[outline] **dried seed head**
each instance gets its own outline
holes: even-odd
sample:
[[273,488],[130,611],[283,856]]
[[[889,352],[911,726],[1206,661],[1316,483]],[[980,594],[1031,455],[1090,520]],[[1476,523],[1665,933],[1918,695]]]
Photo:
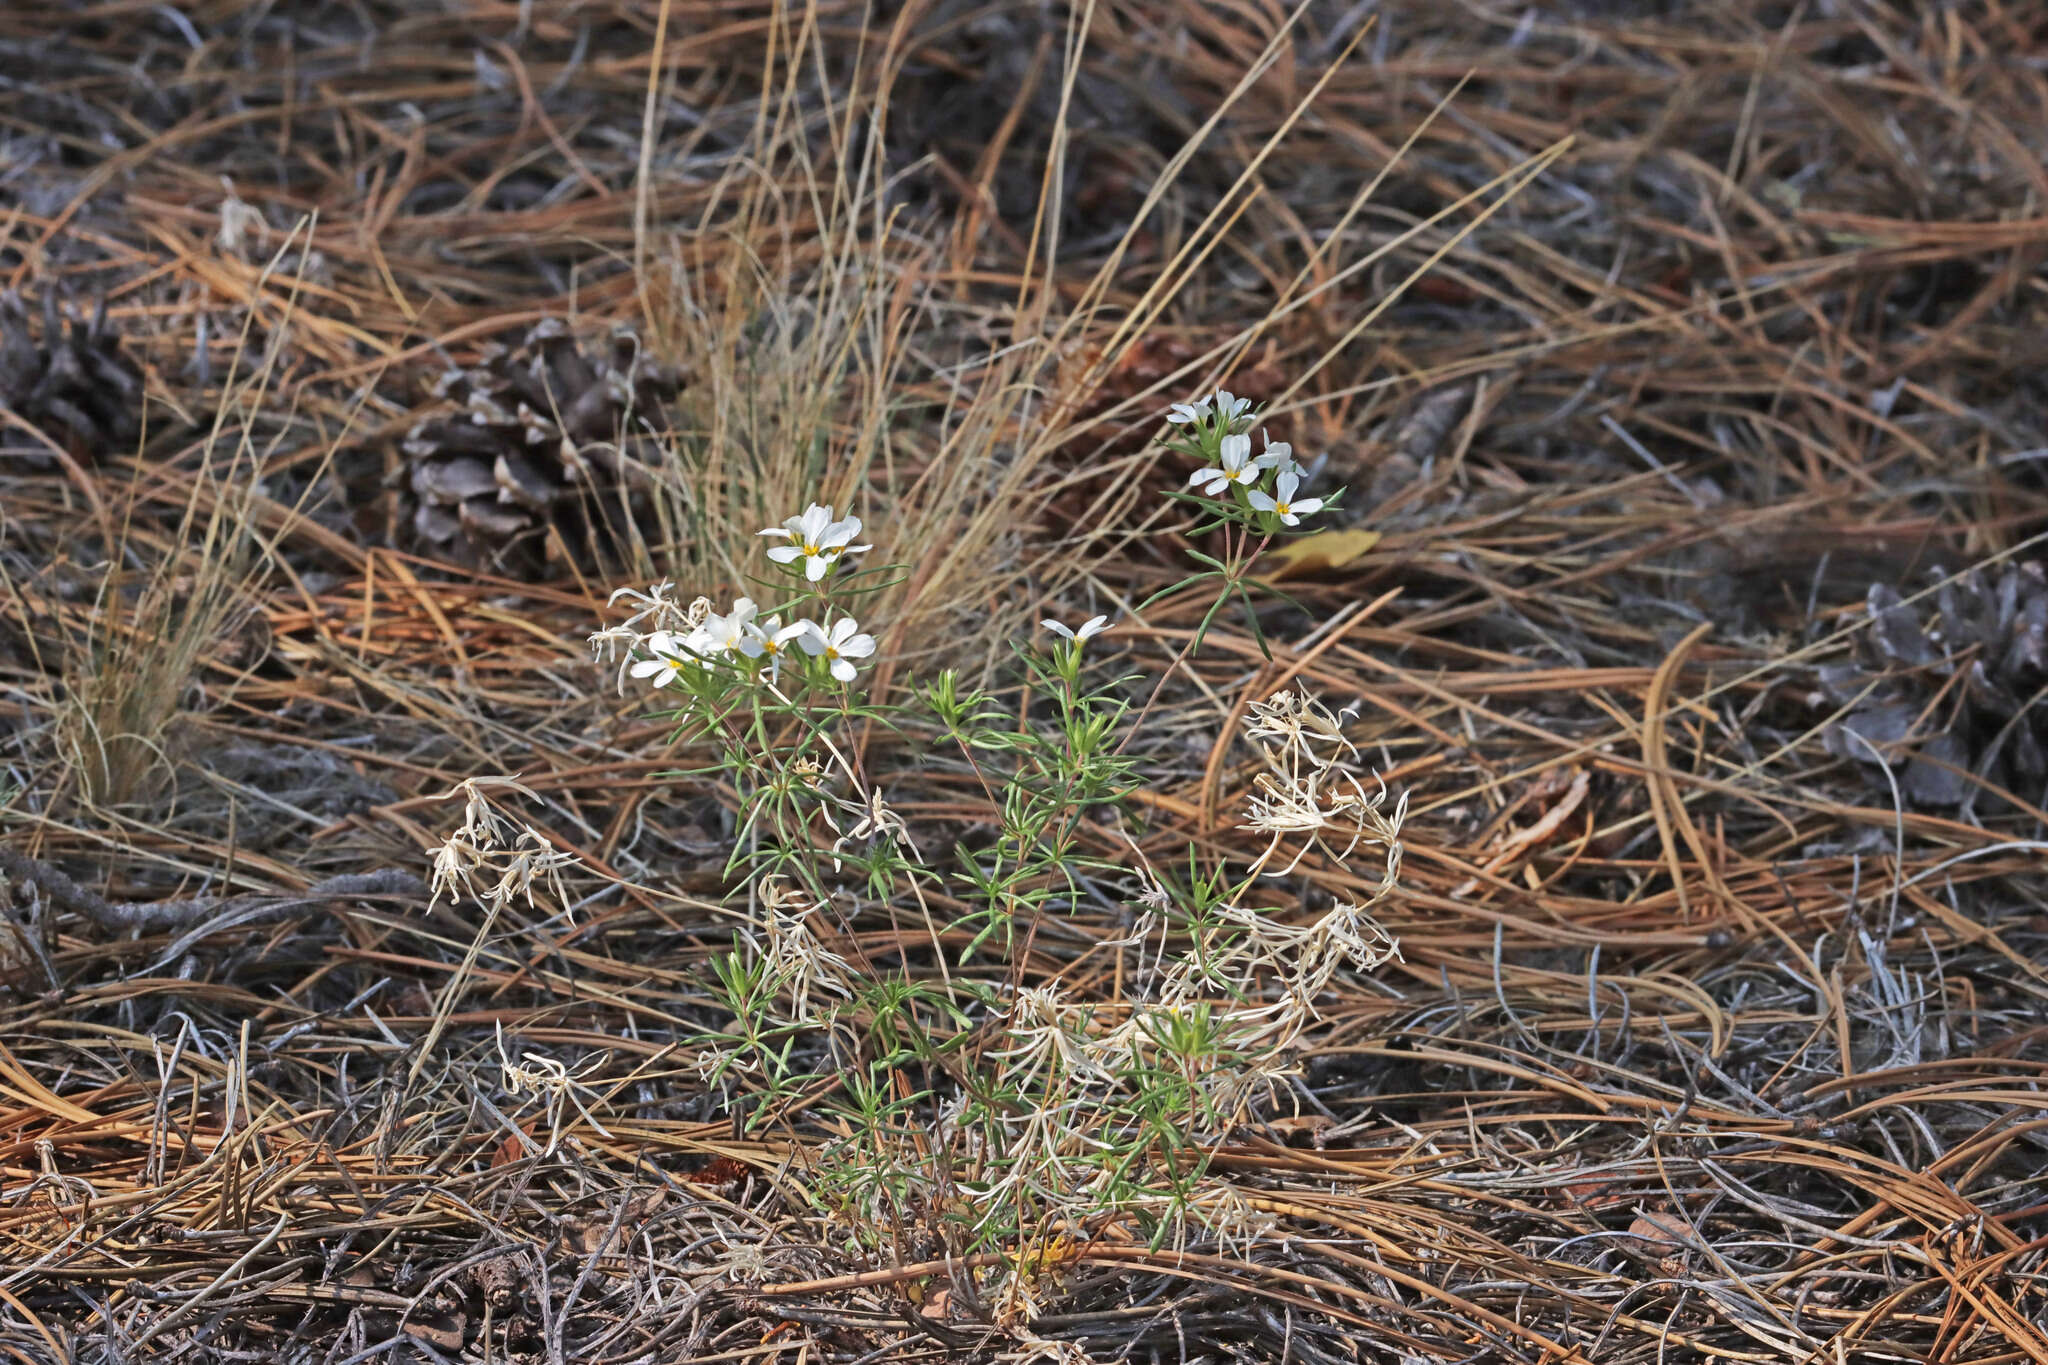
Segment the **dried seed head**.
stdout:
[[1350,831],[1342,853],[1325,848],[1339,864],[1364,841],[1385,844],[1393,857],[1397,847],[1399,813],[1390,821],[1379,812],[1388,792],[1383,782],[1370,794],[1348,762],[1357,758],[1357,749],[1342,732],[1339,717],[1306,693],[1283,690],[1249,707],[1242,732],[1259,750],[1268,770],[1254,778],[1254,790],[1247,800],[1245,829],[1273,835],[1257,865],[1262,871],[1290,835],[1306,836],[1290,863],[1270,876],[1291,873],[1308,851],[1322,843],[1326,830]]
[[817,1023],[813,997],[819,992],[851,999],[856,972],[843,957],[828,950],[811,926],[810,919],[824,908],[823,903],[772,875],[758,884],[763,910],[759,939],[751,929],[743,934],[791,996],[792,1016],[786,1023]]
[[1263,701],[1250,704],[1242,728],[1245,737],[1263,749],[1271,745],[1318,768],[1326,766],[1341,756],[1358,757],[1356,747],[1343,735],[1338,716],[1305,691],[1281,690]]
[[558,848],[536,827],[512,819],[494,808],[484,790],[490,787],[507,788],[537,800],[535,794],[508,776],[468,778],[437,799],[464,798],[464,822],[432,853],[431,906],[445,894],[452,900],[467,896],[498,910],[521,898],[532,907],[536,882],[547,887],[559,904],[567,907],[567,895],[560,881],[560,869],[576,862],[575,856]]

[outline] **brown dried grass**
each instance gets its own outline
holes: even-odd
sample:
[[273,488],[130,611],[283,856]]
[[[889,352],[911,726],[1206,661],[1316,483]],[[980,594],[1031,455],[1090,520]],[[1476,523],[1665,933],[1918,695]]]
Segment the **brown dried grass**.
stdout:
[[[0,17],[9,63],[38,77],[0,90],[15,196],[0,212],[0,270],[14,289],[106,296],[155,399],[143,447],[5,464],[6,838],[120,899],[300,888],[336,873],[413,867],[455,816],[431,798],[465,776],[516,771],[584,866],[577,919],[512,912],[438,1010],[474,936],[462,914],[356,900],[283,919],[224,913],[121,938],[16,883],[0,1068],[0,1333],[21,1359],[907,1359],[1004,1347],[972,1314],[932,1309],[946,1265],[854,1263],[806,1207],[802,1124],[742,1139],[672,1046],[708,1018],[702,964],[724,941],[720,793],[673,781],[665,727],[615,699],[576,645],[612,584],[584,570],[538,585],[444,572],[367,539],[345,494],[412,417],[406,373],[552,314],[637,322],[691,365],[700,466],[622,574],[738,579],[737,539],[815,487],[856,500],[917,567],[879,614],[909,642],[984,611],[991,642],[1053,589],[1090,608],[1137,602],[1180,572],[1173,536],[1135,535],[1151,464],[1131,435],[1207,374],[1271,367],[1295,444],[1323,451],[1379,545],[1342,569],[1289,581],[1270,660],[1245,635],[1220,635],[1167,690],[1144,848],[1157,865],[1231,852],[1251,759],[1228,742],[1234,709],[1292,679],[1362,710],[1357,735],[1412,795],[1398,971],[1354,985],[1306,1066],[1300,1118],[1244,1135],[1218,1158],[1279,1229],[1241,1255],[1086,1243],[1049,1279],[1038,1333],[1141,1359],[1784,1360],[2046,1361],[2041,793],[1964,815],[1898,806],[1883,779],[1830,753],[1814,670],[1844,659],[1865,587],[2039,549],[2042,113],[2038,26],[2016,7],[1785,16],[1761,2],[1619,22],[1594,12],[1387,4],[1348,62],[1356,15],[1118,1],[1086,10],[1087,46],[1011,11],[743,8],[642,0],[575,6],[336,7],[311,18],[226,1]],[[51,662],[124,573],[175,577],[199,520],[239,506],[267,543],[239,645],[135,664],[154,686],[200,689],[164,789],[120,812],[67,806],[54,722],[83,695]],[[564,1157],[502,1082],[495,1031],[595,1067]],[[969,777],[876,737],[866,761],[912,819],[957,832],[985,813]],[[310,248],[277,264],[217,246],[223,177]],[[1127,628],[1132,667],[1165,668],[1202,604],[1169,598]],[[1087,992],[1092,923],[1080,916],[1024,965]],[[202,473],[210,413],[263,470],[231,499]],[[233,403],[230,361],[245,327],[271,375],[259,403]],[[1520,193],[1433,216],[1571,141]],[[718,1269],[734,1246],[758,1248],[767,1287],[751,1291]],[[870,953],[924,937],[881,919],[856,926]],[[1345,894],[1345,873],[1309,862],[1301,895]],[[126,563],[93,524],[110,507],[132,528]]]

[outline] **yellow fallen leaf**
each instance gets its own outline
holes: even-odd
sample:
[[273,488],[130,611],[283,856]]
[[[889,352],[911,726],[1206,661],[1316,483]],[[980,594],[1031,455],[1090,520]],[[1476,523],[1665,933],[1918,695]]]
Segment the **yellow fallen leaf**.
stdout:
[[1350,528],[1327,530],[1284,542],[1270,550],[1261,559],[1260,564],[1266,571],[1258,576],[1268,581],[1299,577],[1310,573],[1340,569],[1370,551],[1382,538],[1378,531]]

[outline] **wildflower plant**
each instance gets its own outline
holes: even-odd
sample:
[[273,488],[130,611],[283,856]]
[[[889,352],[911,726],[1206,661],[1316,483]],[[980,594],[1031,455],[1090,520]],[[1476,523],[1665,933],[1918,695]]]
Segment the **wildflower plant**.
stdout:
[[[1395,885],[1402,804],[1363,774],[1340,717],[1303,692],[1283,692],[1249,707],[1243,735],[1264,760],[1240,826],[1267,841],[1237,865],[1208,863],[1193,849],[1178,881],[1153,870],[1133,837],[1133,793],[1146,780],[1131,678],[1104,666],[1118,627],[1104,614],[1074,626],[1049,618],[992,686],[945,668],[883,706],[865,693],[881,645],[854,610],[891,571],[866,564],[861,521],[816,504],[764,532],[769,568],[750,599],[681,602],[670,584],[624,595],[633,618],[591,638],[620,679],[650,687],[709,758],[698,772],[732,793],[734,836],[728,870],[750,890],[729,950],[711,959],[713,1015],[684,1053],[746,1126],[812,1125],[827,1136],[805,1188],[852,1246],[909,1260],[1000,1251],[974,1293],[998,1320],[1026,1321],[1075,1249],[1117,1222],[1157,1243],[1203,1237],[1227,1249],[1255,1236],[1265,1216],[1208,1170],[1216,1143],[1281,1100],[1293,1083],[1295,1051],[1343,972],[1369,972],[1399,954],[1370,911]],[[1203,466],[1175,496],[1194,501],[1227,546],[1192,583],[1220,576],[1223,601],[1240,594],[1251,558],[1334,500],[1301,496],[1304,474],[1286,445],[1265,440],[1246,401],[1220,393],[1172,409],[1170,445]],[[982,817],[951,841],[937,837],[866,768],[868,741],[901,733],[978,795]],[[1312,916],[1255,904],[1258,887],[1294,875],[1311,855],[1344,867],[1369,851],[1381,864],[1375,893]],[[1112,990],[1033,967],[1033,945],[1085,908],[1109,903],[1128,928],[1089,951],[1111,967]],[[574,1093],[530,1058],[518,1076],[532,1088]],[[882,957],[856,923],[892,926]]]

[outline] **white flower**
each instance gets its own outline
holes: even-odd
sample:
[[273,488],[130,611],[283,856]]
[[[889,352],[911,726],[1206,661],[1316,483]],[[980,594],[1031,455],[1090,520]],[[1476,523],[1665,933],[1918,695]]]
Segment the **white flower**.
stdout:
[[751,598],[739,597],[727,614],[708,616],[702,624],[685,642],[692,651],[704,657],[739,648],[757,614],[758,608]]
[[1252,404],[1249,399],[1236,397],[1227,391],[1220,390],[1213,396],[1216,410],[1226,423],[1234,423],[1251,409]]
[[1076,643],[1082,643],[1107,628],[1108,620],[1107,615],[1096,615],[1085,622],[1077,629],[1071,629],[1059,621],[1049,618],[1042,620],[1041,625],[1061,637]]
[[1298,475],[1291,469],[1281,473],[1277,480],[1277,498],[1258,490],[1252,491],[1247,498],[1251,506],[1257,510],[1275,513],[1283,524],[1290,526],[1298,525],[1301,516],[1319,511],[1323,504],[1320,498],[1293,500],[1300,481]]
[[1220,467],[1197,470],[1188,480],[1189,485],[1207,484],[1202,490],[1207,496],[1218,497],[1233,484],[1247,486],[1255,484],[1262,474],[1261,466],[1252,458],[1250,436],[1240,434],[1223,436],[1219,451]]
[[651,686],[661,690],[676,682],[683,668],[693,666],[699,662],[694,652],[689,649],[682,638],[670,631],[656,631],[646,637],[642,643],[653,657],[632,663],[629,670],[632,677],[651,679]]
[[839,555],[864,551],[872,547],[851,543],[860,532],[862,524],[859,518],[851,516],[835,522],[833,506],[811,504],[801,516],[787,519],[782,526],[763,529],[758,535],[784,538],[791,543],[768,549],[769,558],[779,564],[790,564],[801,559],[807,581],[821,581]]
[[[1306,482],[1311,476],[1313,469],[1294,458],[1291,445],[1284,443],[1269,443],[1262,459],[1281,474],[1292,474],[1299,482]],[[1320,456],[1315,463],[1319,468],[1321,461]]]
[[748,621],[743,626],[744,633],[737,646],[741,654],[749,658],[766,658],[770,679],[777,679],[785,645],[817,627],[810,620],[800,620],[784,626],[779,615],[772,615],[760,622]]
[[1262,468],[1277,468],[1283,472],[1294,472],[1299,478],[1303,471],[1293,459],[1291,443],[1273,443],[1267,433],[1260,432],[1266,448],[1255,462]]
[[1212,395],[1202,397],[1189,403],[1177,403],[1170,406],[1167,416],[1168,421],[1176,425],[1186,425],[1199,423],[1207,419],[1212,411],[1220,416],[1223,427],[1227,429],[1251,408],[1251,400],[1237,397],[1226,390],[1220,390]]
[[870,657],[875,651],[875,641],[870,635],[859,633],[857,623],[853,618],[842,616],[825,628],[806,621],[809,630],[797,637],[800,646],[809,654],[827,658],[832,676],[841,682],[851,682],[857,674],[852,660]]

